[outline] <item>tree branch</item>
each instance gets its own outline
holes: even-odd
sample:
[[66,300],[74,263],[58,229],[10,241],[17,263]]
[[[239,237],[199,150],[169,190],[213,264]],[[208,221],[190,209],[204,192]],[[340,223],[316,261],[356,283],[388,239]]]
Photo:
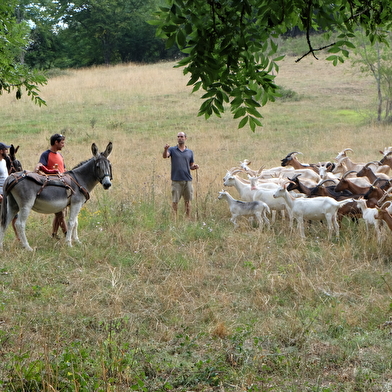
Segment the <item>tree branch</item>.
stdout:
[[311,53],[312,53],[315,58],[318,59],[314,54],[314,52],[323,50],[327,48],[335,45],[335,43],[333,43],[316,49],[313,49],[310,45],[310,50],[302,56],[296,60],[295,61],[296,63],[300,61],[305,57]]

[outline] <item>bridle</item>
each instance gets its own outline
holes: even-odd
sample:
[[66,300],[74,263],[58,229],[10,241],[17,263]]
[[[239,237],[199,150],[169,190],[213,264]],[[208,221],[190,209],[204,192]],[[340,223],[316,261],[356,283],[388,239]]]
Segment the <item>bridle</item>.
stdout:
[[[105,177],[109,177],[110,180],[112,180],[112,167],[110,162],[106,157],[102,156],[100,156],[100,157],[96,159],[94,173],[99,182],[102,184],[103,181]],[[104,161],[108,163],[108,165],[105,164],[106,168],[110,169],[109,170],[108,172],[104,170],[102,176],[99,176],[97,173],[98,169],[101,169],[101,166],[100,161]]]
[[[7,164],[8,168],[8,174],[10,174],[21,171],[23,170],[20,161],[16,160],[17,159],[13,160],[9,157],[11,156],[7,156],[6,159]],[[15,161],[19,163],[18,168],[16,167],[15,162]]]

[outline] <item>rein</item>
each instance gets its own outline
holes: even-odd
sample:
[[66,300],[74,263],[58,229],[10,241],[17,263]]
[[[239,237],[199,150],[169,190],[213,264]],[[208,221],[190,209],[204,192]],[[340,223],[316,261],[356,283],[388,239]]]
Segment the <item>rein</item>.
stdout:
[[112,176],[112,167],[109,160],[106,158],[101,157],[97,159],[96,162],[97,164],[100,160],[104,160],[108,162],[109,166],[109,173],[104,173],[101,178],[96,175],[96,177],[101,184],[102,184],[102,182],[105,177],[109,177],[111,181],[113,179]]
[[[68,171],[69,177],[73,183],[77,185],[80,191],[82,192],[86,199],[86,201],[90,199],[90,197],[89,193],[84,187],[80,185],[76,178],[76,176],[74,172],[72,171]],[[72,176],[71,174],[72,172]]]
[[[109,177],[111,181],[112,179],[112,168],[110,162],[105,158],[101,157],[96,160],[94,168],[94,174],[97,180],[102,184],[102,182],[105,177]],[[68,170],[69,177],[74,184],[76,184],[81,192],[82,192],[86,199],[86,201],[89,200],[90,196],[88,191],[78,182],[77,177],[74,171],[70,170],[69,172]],[[96,173],[97,163],[101,160],[106,160],[109,164],[109,173],[104,172],[104,173],[100,178]]]

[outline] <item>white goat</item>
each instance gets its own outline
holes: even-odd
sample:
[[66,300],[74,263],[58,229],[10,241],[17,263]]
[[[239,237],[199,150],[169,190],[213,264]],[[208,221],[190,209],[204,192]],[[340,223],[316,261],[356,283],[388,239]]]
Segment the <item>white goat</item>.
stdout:
[[260,201],[245,202],[234,199],[227,191],[223,190],[219,192],[218,200],[224,198],[227,200],[232,217],[230,219],[233,223],[235,228],[238,226],[236,220],[238,216],[255,216],[259,224],[259,228],[263,228],[263,223],[265,223],[269,229],[270,223],[268,218],[265,214],[270,212],[269,207],[264,203]]
[[334,229],[338,238],[339,234],[339,226],[337,220],[337,212],[339,208],[348,203],[353,202],[353,199],[349,199],[341,201],[337,201],[330,197],[299,198],[295,198],[287,191],[286,186],[281,186],[274,194],[274,198],[280,198],[284,199],[288,207],[291,212],[292,218],[297,220],[298,228],[302,237],[305,238],[304,227],[304,220],[327,220],[329,238],[331,236]]
[[362,217],[365,222],[367,233],[369,232],[369,226],[374,226],[376,233],[378,242],[382,241],[381,240],[381,231],[380,220],[376,219],[377,212],[378,214],[377,208],[371,208],[367,207],[367,200],[363,199],[364,198],[360,198],[356,200],[357,206],[357,207],[361,209],[362,213]]
[[253,191],[253,201],[261,201],[267,204],[269,208],[272,213],[271,224],[275,223],[276,217],[276,212],[280,210],[283,220],[285,217],[286,211],[289,219],[289,223],[290,229],[292,226],[292,216],[291,212],[286,203],[284,199],[277,199],[273,197],[277,189],[278,189],[282,186],[280,186],[276,189],[267,189],[261,187]]
[[232,172],[228,171],[223,179],[223,185],[226,186],[231,186],[235,187],[238,192],[240,196],[240,199],[244,201],[253,201],[253,195],[254,191],[251,190],[251,186],[249,181],[239,177],[239,176],[235,175],[236,171]]

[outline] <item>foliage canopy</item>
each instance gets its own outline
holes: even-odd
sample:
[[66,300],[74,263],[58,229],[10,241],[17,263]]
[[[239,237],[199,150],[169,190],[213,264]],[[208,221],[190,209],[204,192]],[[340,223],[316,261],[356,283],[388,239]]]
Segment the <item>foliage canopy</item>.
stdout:
[[[207,118],[214,114],[220,117],[225,110],[224,104],[229,104],[233,117],[240,119],[239,129],[248,123],[252,130],[261,125],[260,107],[279,96],[279,87],[275,84],[273,72],[279,70],[278,61],[284,57],[277,55],[278,49],[275,38],[286,33],[291,29],[297,28],[306,34],[309,50],[303,57],[310,54],[315,56],[318,50],[327,49],[330,54],[327,59],[335,65],[344,60],[355,46],[352,42],[358,27],[362,27],[366,32],[367,38],[371,43],[384,40],[386,30],[390,27],[392,19],[392,3],[388,0],[338,0],[333,2],[321,0],[167,0],[167,5],[160,8],[151,24],[158,27],[157,35],[167,39],[167,48],[176,44],[186,56],[178,62],[177,67],[184,67],[184,74],[190,74],[188,85],[192,85],[195,92],[201,88],[205,91],[199,113]],[[338,32],[338,39],[322,48],[313,48],[311,40],[311,32],[320,32],[329,36],[333,32]]]
[[46,78],[38,72],[30,69],[20,61],[20,57],[23,56],[23,51],[27,44],[29,28],[27,24],[17,20],[15,13],[16,5],[15,1],[0,4],[0,75],[0,95],[4,92],[9,93],[16,90],[16,98],[20,100],[23,88],[34,102],[40,105],[46,103],[41,97],[40,99],[38,86],[46,84]]

